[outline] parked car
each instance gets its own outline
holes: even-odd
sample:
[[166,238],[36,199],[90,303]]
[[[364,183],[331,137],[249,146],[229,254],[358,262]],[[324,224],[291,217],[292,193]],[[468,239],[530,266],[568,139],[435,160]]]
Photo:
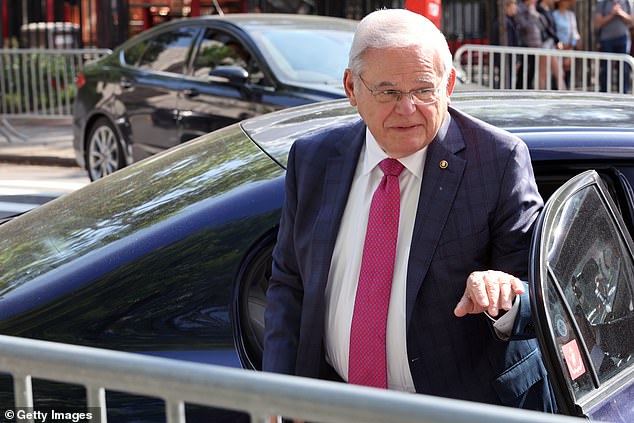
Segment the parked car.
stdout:
[[342,78],[357,21],[329,17],[275,14],[228,14],[171,21],[147,31],[121,45],[111,55],[87,66],[78,78],[78,88],[74,108],[74,147],[78,164],[86,169],[91,180],[107,175],[131,163],[201,135],[247,118],[288,107],[344,97]]
[[[287,153],[294,139],[315,131],[359,118],[345,100],[298,107],[261,116],[213,132],[187,144],[135,164],[36,209],[0,226],[0,333],[258,370],[261,365],[265,294],[282,200]],[[629,96],[571,93],[464,92],[451,97],[453,106],[516,133],[529,145],[540,193],[549,200],[535,230],[531,255],[532,304],[536,330],[562,413],[595,419],[630,423],[634,417],[631,399],[634,380],[634,188],[634,104]],[[119,415],[136,412],[147,418],[151,415],[139,402],[118,398],[108,402]]]

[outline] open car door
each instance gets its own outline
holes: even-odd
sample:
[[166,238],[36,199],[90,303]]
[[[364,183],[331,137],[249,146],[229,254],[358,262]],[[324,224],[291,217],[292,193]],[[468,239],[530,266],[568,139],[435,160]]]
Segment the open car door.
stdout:
[[571,179],[551,196],[536,225],[531,248],[531,304],[536,331],[561,412],[572,416],[584,416],[595,421],[634,422],[634,274],[633,243],[617,207],[598,173],[594,171],[587,171]]

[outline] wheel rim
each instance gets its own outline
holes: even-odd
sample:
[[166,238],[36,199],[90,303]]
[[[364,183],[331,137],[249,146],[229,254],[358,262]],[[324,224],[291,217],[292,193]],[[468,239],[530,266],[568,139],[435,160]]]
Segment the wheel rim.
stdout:
[[119,169],[120,157],[118,140],[113,130],[107,126],[99,126],[93,133],[89,142],[88,161],[88,168],[93,179],[97,179],[103,177],[112,173]]

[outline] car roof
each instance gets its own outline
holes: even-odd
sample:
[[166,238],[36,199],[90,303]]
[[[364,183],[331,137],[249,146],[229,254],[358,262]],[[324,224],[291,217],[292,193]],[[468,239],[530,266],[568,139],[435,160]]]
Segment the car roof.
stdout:
[[319,29],[323,28],[327,25],[336,28],[340,27],[350,29],[354,31],[358,22],[354,20],[342,18],[322,16],[290,14],[248,13],[239,14],[211,15],[192,19],[188,18],[190,22],[194,20],[207,21],[222,20],[248,29],[279,28],[289,29],[290,28],[310,28]]
[[223,15],[209,15],[198,17],[174,19],[156,26],[148,30],[144,31],[122,44],[122,46],[127,46],[136,39],[140,38],[144,38],[158,32],[162,32],[165,28],[186,25],[203,25],[206,23],[212,23],[221,22],[226,25],[238,27],[249,33],[271,30],[290,30],[294,29],[313,30],[323,30],[327,29],[354,32],[356,28],[358,21],[349,19],[323,16],[287,14],[251,13],[234,13]]
[[[517,91],[483,91],[479,92],[456,92],[451,98],[451,106],[493,125],[509,130],[522,138],[528,145],[534,160],[596,158],[605,156],[627,158],[634,158],[634,102],[631,96],[596,93]],[[281,111],[247,120],[241,124],[246,133],[265,151],[282,164],[286,165],[286,157],[291,144],[301,134],[312,133],[337,124],[349,122],[359,119],[357,112],[345,99]]]
[[452,105],[468,113],[492,124],[507,129],[521,128],[538,130],[551,129],[558,130],[568,128],[608,128],[628,130],[634,130],[634,98],[630,95],[609,95],[602,93],[568,92],[486,91],[482,92],[459,92],[452,96]]

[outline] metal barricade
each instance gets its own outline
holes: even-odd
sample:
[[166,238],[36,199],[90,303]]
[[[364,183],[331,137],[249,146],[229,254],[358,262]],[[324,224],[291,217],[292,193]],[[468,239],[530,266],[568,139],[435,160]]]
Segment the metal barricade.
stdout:
[[68,118],[72,116],[72,108],[75,94],[77,90],[76,81],[77,74],[83,69],[85,63],[111,53],[108,49],[0,49],[0,114],[4,120],[7,116],[36,118],[40,117],[53,118]]
[[[520,90],[528,89],[585,91],[602,91],[601,79],[603,76],[605,86],[604,91],[612,93],[630,93],[634,74],[634,58],[626,54],[621,54],[585,51],[545,49],[532,48],[466,44],[460,47],[454,55],[454,66],[467,84],[472,84],[479,88]],[[630,90],[626,90],[628,81]]]
[[271,415],[281,415],[308,421],[331,422],[363,422],[460,423],[572,423],[580,420],[568,417],[422,395],[416,395],[318,380],[209,365],[114,351],[5,336],[0,336],[0,372],[10,373],[14,380],[15,409],[0,409],[0,415],[19,417],[18,414],[34,416],[45,412],[34,407],[32,377],[70,384],[82,385],[86,388],[87,410],[98,410],[91,415],[91,421],[105,423],[107,419],[105,392],[112,390],[161,398],[165,401],[165,420],[169,423],[186,422],[185,404],[194,404],[243,411],[251,415],[251,421],[268,422]]

